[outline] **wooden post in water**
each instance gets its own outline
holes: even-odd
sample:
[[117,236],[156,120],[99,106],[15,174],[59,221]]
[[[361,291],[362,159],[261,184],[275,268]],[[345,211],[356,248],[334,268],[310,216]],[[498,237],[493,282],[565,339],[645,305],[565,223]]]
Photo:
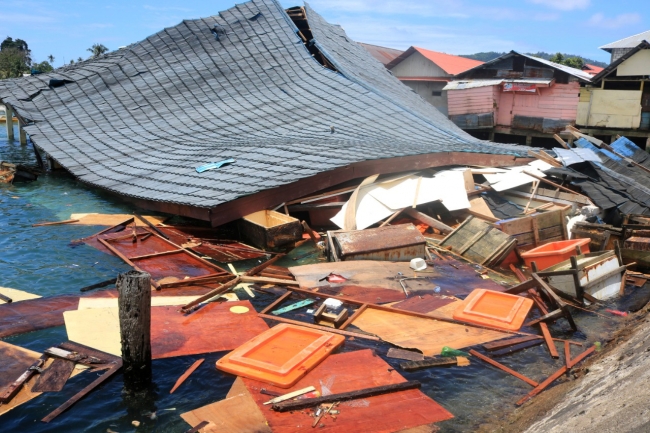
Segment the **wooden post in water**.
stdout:
[[7,137],[8,141],[13,141],[14,137],[13,124],[13,112],[12,108],[9,104],[5,104],[6,123]]
[[118,275],[116,284],[118,292],[118,300],[124,379],[124,390],[128,393],[136,393],[148,389],[151,385],[152,374],[151,369],[152,352],[150,339],[151,315],[151,276],[147,273],[134,270]]
[[19,123],[19,141],[21,145],[26,145],[27,143],[27,135],[25,131]]

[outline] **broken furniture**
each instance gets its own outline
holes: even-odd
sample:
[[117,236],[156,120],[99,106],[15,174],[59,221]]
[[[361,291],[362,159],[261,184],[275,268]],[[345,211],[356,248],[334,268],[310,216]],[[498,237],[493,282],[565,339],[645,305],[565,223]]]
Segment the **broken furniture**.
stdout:
[[263,210],[244,216],[240,221],[240,232],[243,238],[247,239],[251,244],[259,248],[266,249],[274,249],[288,244],[292,244],[302,238],[303,231],[303,227],[300,221],[290,216],[271,210]]
[[575,238],[590,238],[589,249],[591,252],[595,252],[614,249],[614,242],[621,241],[623,232],[621,228],[618,228],[608,224],[597,224],[577,221],[571,229],[572,237]]
[[281,388],[289,388],[297,382],[309,371],[314,368],[345,340],[343,336],[289,324],[280,324],[258,335],[223,357],[215,364],[218,369],[237,375],[255,379],[272,384]]
[[335,328],[339,328],[348,318],[348,309],[343,306],[343,302],[332,298],[327,298],[322,304],[314,313],[314,319],[315,323],[324,322],[332,324]]
[[497,265],[503,261],[517,244],[516,238],[505,233],[492,225],[470,216],[451,233],[440,242],[439,246],[443,248],[451,247],[451,251],[466,258],[471,261],[487,267],[492,267]]
[[622,264],[614,251],[591,253],[573,257],[537,273],[541,277],[547,277],[550,285],[583,303],[586,296],[592,299],[604,300],[615,296],[619,294],[626,266]]
[[589,253],[589,247],[590,239],[574,239],[563,241],[559,241],[551,242],[522,253],[521,255],[527,267],[532,268],[533,261],[538,269],[543,270],[569,259],[571,256],[575,256],[578,248],[582,254]]
[[409,261],[414,258],[421,258],[425,257],[426,240],[413,224],[403,224],[370,229],[349,231],[328,231],[328,260],[333,261],[368,260],[397,261]]
[[519,253],[533,249],[541,245],[554,241],[559,241],[568,239],[566,229],[565,216],[569,207],[546,212],[538,212],[534,214],[512,219],[502,220],[496,223],[503,232],[512,236],[517,240],[517,244],[516,248]]

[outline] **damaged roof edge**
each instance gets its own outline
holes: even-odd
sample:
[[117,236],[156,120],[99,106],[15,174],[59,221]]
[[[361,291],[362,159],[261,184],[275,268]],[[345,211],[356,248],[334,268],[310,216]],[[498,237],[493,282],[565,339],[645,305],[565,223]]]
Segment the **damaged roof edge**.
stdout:
[[205,208],[187,207],[171,203],[143,200],[128,196],[127,200],[149,210],[175,214],[211,222],[213,227],[235,220],[253,212],[265,209],[270,209],[282,203],[356,179],[360,179],[376,174],[386,174],[422,170],[429,168],[449,166],[469,166],[502,167],[524,165],[535,159],[529,157],[521,158],[510,155],[480,154],[461,152],[445,152],[385,159],[364,161],[317,174],[309,178],[303,179],[290,184],[262,191],[255,194],[237,199],[209,209]]

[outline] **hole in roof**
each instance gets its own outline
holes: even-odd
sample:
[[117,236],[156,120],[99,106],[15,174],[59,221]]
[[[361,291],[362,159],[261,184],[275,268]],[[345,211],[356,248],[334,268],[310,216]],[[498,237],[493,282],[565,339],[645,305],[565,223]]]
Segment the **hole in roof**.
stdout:
[[304,7],[292,7],[285,10],[298,29],[298,35],[312,56],[323,66],[334,71],[337,71],[330,61],[324,56],[313,42],[313,36],[309,26]]

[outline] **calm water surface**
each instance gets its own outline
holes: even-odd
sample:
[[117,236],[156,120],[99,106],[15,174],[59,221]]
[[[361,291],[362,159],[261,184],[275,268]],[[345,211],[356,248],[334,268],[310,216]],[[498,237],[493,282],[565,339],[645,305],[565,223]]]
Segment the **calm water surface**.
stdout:
[[[31,227],[32,223],[68,219],[72,213],[130,213],[133,207],[108,194],[81,184],[64,172],[47,172],[35,182],[0,186],[0,286],[16,288],[43,296],[77,292],[80,287],[111,278],[129,269],[122,261],[85,245],[72,248],[69,241],[98,232],[102,227],[71,226]],[[122,378],[120,373],[47,425],[39,420],[96,378],[95,374],[83,373],[69,380],[62,392],[44,394],[0,417],[0,431],[20,432],[182,432],[190,427],[179,417],[181,413],[224,398],[233,382],[233,377],[219,372],[213,365],[224,353],[215,353],[153,361],[155,389],[148,401],[130,402],[122,397]],[[470,432],[491,417],[514,410],[513,403],[530,390],[530,386],[509,375],[483,365],[480,361],[472,359],[472,366],[430,369],[414,373],[401,372],[408,380],[420,380],[423,384],[423,391],[455,415],[454,419],[440,424],[443,432]],[[563,359],[552,360],[544,346],[538,346],[501,359],[500,362],[540,382],[563,365]],[[566,332],[566,338],[583,339],[586,345],[604,340],[623,319],[616,317],[606,319],[587,314],[575,314],[575,318],[582,332],[572,336],[568,332],[568,325],[562,320],[550,328],[557,338]],[[40,352],[67,339],[65,328],[59,327],[7,338],[8,342]],[[4,124],[0,124],[0,160],[36,165],[32,147],[7,142]],[[168,391],[179,376],[198,358],[207,359],[173,395]],[[390,345],[357,340],[340,350],[346,351],[369,347],[383,357]],[[251,302],[259,310],[275,298],[266,294],[258,294]],[[306,244],[292,254],[297,256],[309,251],[310,246]],[[384,357],[386,361],[399,371],[399,361]],[[279,265],[292,266],[298,264],[289,257]],[[646,296],[644,290],[636,290],[637,296]],[[240,299],[247,299],[245,292],[239,292]],[[132,421],[140,421],[140,427],[133,426]],[[300,262],[315,261],[315,256]],[[532,328],[523,330],[538,333]]]

